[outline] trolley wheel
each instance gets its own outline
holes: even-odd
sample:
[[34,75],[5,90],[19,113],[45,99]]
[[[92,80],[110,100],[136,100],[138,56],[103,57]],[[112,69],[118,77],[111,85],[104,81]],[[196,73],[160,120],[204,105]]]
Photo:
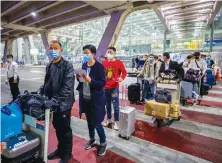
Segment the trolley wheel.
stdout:
[[180,121],[181,117],[180,115],[177,120],[178,121]]
[[161,119],[156,119],[155,122],[154,122],[157,128],[161,127],[163,123],[163,120]]
[[126,140],[129,140],[129,137],[126,137]]
[[185,106],[186,104],[186,99],[182,99],[182,105]]

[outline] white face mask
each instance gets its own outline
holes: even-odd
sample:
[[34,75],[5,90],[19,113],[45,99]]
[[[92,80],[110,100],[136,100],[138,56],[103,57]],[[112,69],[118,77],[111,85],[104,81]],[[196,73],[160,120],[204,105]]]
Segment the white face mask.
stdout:
[[114,55],[109,53],[107,55],[108,60],[109,59],[113,59],[114,57]]

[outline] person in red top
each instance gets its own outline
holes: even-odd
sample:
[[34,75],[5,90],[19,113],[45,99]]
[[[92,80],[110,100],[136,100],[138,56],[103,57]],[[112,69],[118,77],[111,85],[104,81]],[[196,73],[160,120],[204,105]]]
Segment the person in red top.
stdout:
[[106,59],[103,63],[105,69],[106,77],[106,84],[104,88],[105,89],[106,101],[107,116],[107,120],[103,122],[103,125],[106,126],[112,123],[111,119],[112,117],[112,111],[111,103],[113,103],[114,111],[114,128],[115,130],[119,130],[119,83],[123,81],[125,78],[127,74],[127,72],[123,63],[123,62],[115,58],[116,50],[114,47],[110,47],[108,48],[107,61]]

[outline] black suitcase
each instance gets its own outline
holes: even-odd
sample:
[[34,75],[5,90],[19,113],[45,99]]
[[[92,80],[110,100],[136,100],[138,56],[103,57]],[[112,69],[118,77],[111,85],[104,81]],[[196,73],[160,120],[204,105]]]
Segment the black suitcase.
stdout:
[[36,134],[29,132],[23,132],[23,133],[16,136],[8,139],[4,141],[6,143],[6,147],[7,147],[2,153],[2,163],[38,163],[42,162],[39,157],[40,153],[40,139]]
[[140,89],[141,87],[139,83],[135,83],[133,84],[132,84],[128,86],[128,100],[129,100],[131,104],[136,103],[140,101]]

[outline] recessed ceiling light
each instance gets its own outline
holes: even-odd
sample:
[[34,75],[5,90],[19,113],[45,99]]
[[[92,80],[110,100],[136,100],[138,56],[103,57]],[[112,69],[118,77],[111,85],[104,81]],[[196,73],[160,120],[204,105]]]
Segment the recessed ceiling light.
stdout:
[[0,31],[1,30],[4,28],[0,27]]
[[34,18],[37,14],[35,12],[32,12],[31,14]]

